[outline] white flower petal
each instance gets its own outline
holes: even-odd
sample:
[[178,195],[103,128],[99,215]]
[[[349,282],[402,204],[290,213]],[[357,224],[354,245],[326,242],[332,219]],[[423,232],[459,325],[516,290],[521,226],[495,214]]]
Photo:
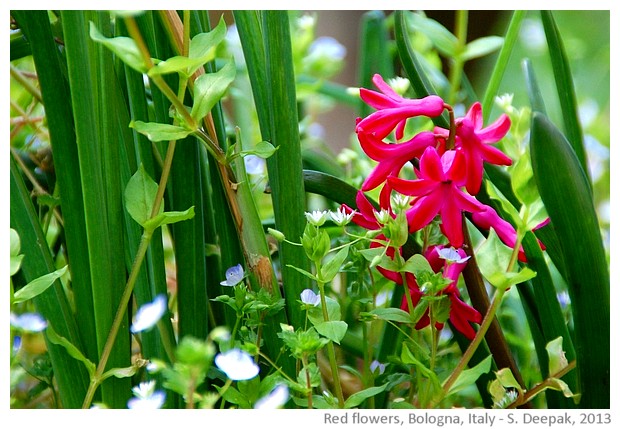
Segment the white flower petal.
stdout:
[[18,315],[11,313],[10,316],[10,324],[15,328],[30,332],[40,332],[47,327],[47,322],[42,316],[37,313],[25,313]]
[[163,405],[165,401],[165,393],[162,391],[155,391],[150,397],[146,398],[133,398],[129,399],[127,405],[129,409],[147,410],[160,409]]
[[255,403],[254,408],[257,409],[276,409],[282,407],[288,401],[289,397],[289,390],[287,386],[282,384],[276,387],[266,396],[260,399]]
[[154,326],[161,318],[167,309],[167,299],[165,295],[161,294],[156,296],[153,302],[142,305],[138,310],[134,318],[131,328],[131,332],[135,334],[136,333],[141,332]]
[[305,304],[316,306],[320,305],[320,296],[315,293],[310,289],[306,289],[300,294],[301,301]]
[[218,368],[225,373],[228,378],[235,381],[248,380],[257,376],[260,370],[250,355],[245,351],[238,349],[232,349],[226,352],[218,354],[215,358],[215,363]]

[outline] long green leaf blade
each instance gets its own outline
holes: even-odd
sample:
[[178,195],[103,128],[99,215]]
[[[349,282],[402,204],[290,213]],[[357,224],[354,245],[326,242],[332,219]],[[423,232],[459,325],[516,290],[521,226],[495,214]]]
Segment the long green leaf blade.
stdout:
[[574,315],[577,361],[582,397],[580,405],[585,408],[608,408],[610,403],[610,322],[609,271],[588,180],[571,145],[555,126],[542,114],[534,113],[532,118],[531,139],[531,152],[533,171],[540,194],[561,244],[568,276],[568,283]]
[[[21,239],[24,257],[21,268],[26,280],[32,280],[48,273],[54,269],[52,258],[29,195],[20,173],[11,157],[10,198],[10,217],[11,227],[17,231]],[[66,349],[48,342],[48,348],[59,390],[62,405],[66,408],[80,408],[84,397],[89,380],[88,374],[83,365],[76,361],[67,353]],[[77,325],[61,285],[58,280],[53,286],[34,298],[35,308],[63,337],[67,338],[78,348],[83,350]]]
[[559,101],[562,113],[566,138],[571,145],[584,172],[589,179],[587,156],[584,146],[582,129],[578,114],[578,108],[574,86],[569,62],[563,42],[551,10],[541,11],[542,21],[549,49],[549,53],[554,74]]

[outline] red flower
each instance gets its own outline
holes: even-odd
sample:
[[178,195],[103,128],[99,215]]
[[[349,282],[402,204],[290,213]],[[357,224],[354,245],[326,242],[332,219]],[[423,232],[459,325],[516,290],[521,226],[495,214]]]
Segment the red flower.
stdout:
[[477,212],[483,209],[483,205],[471,196],[459,189],[465,182],[467,175],[464,157],[460,149],[446,151],[440,158],[436,149],[428,146],[420,160],[420,169],[416,172],[419,179],[415,180],[409,180],[392,177],[388,177],[388,184],[395,190],[403,194],[418,197],[414,201],[412,208],[408,210],[407,216],[411,232],[421,229],[429,223],[437,214],[441,215],[442,222],[441,228],[452,246],[461,247],[463,243],[462,216],[462,211]]
[[[425,255],[434,271],[438,272],[444,269],[443,276],[453,281],[442,290],[440,294],[447,295],[451,302],[449,319],[455,328],[470,340],[474,338],[475,332],[470,323],[480,323],[482,319],[481,314],[462,300],[457,286],[459,276],[467,263],[449,263],[439,257],[437,251],[444,246],[433,246],[426,251]],[[424,294],[420,289],[412,273],[406,273],[407,285],[411,293],[412,303],[415,307],[419,302]],[[402,285],[402,276],[398,273],[381,269],[380,272],[388,279]],[[430,324],[430,319],[428,309],[416,325],[415,329],[422,329]],[[408,304],[405,296],[403,296],[401,307],[404,311],[409,311]],[[462,258],[466,257],[465,253],[461,248],[457,251]],[[443,329],[443,324],[436,322],[436,329]],[[388,256],[393,256],[393,248],[388,250]],[[389,254],[391,249],[392,255]]]
[[360,88],[360,96],[367,104],[378,110],[357,123],[356,132],[362,131],[368,133],[373,133],[378,139],[382,139],[389,135],[396,127],[396,140],[403,138],[404,129],[407,118],[418,116],[425,116],[434,117],[440,115],[444,108],[444,103],[442,99],[435,95],[428,96],[421,99],[407,99],[400,96],[392,90],[390,86],[386,84],[379,74],[375,74],[372,79],[374,84],[381,92],[372,91],[364,88]]
[[[455,119],[456,133],[456,147],[460,147],[464,153],[468,172],[465,186],[468,192],[473,195],[477,194],[481,185],[483,173],[483,161],[498,165],[512,165],[512,160],[498,149],[488,144],[499,142],[507,134],[511,124],[509,117],[503,114],[492,124],[484,128],[481,103],[477,102],[471,106],[465,117]],[[447,138],[450,131],[436,126],[435,133]]]
[[427,147],[434,145],[436,141],[435,136],[432,132],[425,131],[418,134],[408,141],[396,144],[390,144],[386,143],[371,133],[367,133],[360,129],[358,132],[358,139],[363,150],[369,157],[379,163],[365,180],[362,186],[362,191],[368,191],[377,187],[386,180],[388,176],[397,176],[403,166],[409,161],[414,158],[419,158]]

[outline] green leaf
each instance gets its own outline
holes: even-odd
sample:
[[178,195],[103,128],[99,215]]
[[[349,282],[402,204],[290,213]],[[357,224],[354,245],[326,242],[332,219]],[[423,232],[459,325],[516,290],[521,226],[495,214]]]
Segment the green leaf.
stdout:
[[569,143],[559,130],[541,113],[533,113],[530,146],[534,175],[541,197],[561,245],[567,276],[567,283],[574,313],[575,343],[582,397],[580,407],[608,408],[610,403],[610,389],[600,388],[610,384],[610,284],[609,269],[588,179],[584,172],[576,155]]
[[59,278],[66,273],[68,267],[66,264],[65,266],[51,273],[42,276],[30,282],[25,286],[16,292],[15,291],[13,303],[20,303],[33,298],[39,295],[49,288]]
[[510,170],[511,181],[512,189],[520,202],[528,206],[540,199],[534,178],[529,157],[525,156],[518,158]]
[[380,386],[375,386],[356,392],[347,398],[344,405],[344,409],[349,409],[353,408],[357,406],[367,399],[385,391],[389,383],[386,383]]
[[121,368],[113,368],[109,370],[102,374],[101,379],[102,381],[110,377],[123,378],[131,377],[137,373],[138,367],[134,365],[129,367]]
[[[340,305],[338,301],[326,295],[325,300],[327,308],[328,318],[331,321],[336,321],[341,320],[341,312]],[[319,306],[310,308],[308,314],[308,318],[314,326],[325,321],[323,316],[322,307],[320,304]]]
[[183,139],[194,131],[182,127],[168,124],[137,121],[132,121],[129,126],[145,136],[153,142],[177,140]]
[[549,342],[548,342],[545,348],[547,351],[549,358],[549,374],[556,374],[567,366],[568,364],[563,347],[563,337],[559,337]]
[[12,276],[18,272],[20,268],[22,260],[24,256],[23,254],[19,254],[21,245],[19,236],[16,230],[12,228],[10,230],[10,276]]
[[401,271],[408,272],[412,273],[417,279],[422,273],[427,272],[433,274],[434,272],[427,259],[423,255],[419,254],[415,254],[407,260]]
[[375,315],[379,319],[387,321],[391,321],[403,323],[408,323],[412,322],[411,317],[408,313],[398,308],[376,308],[368,313]]
[[345,246],[345,247],[341,249],[332,257],[321,267],[320,280],[325,283],[331,282],[337,274],[348,255],[349,246]]
[[96,42],[101,43],[115,54],[126,64],[140,73],[146,73],[147,67],[140,51],[134,40],[128,37],[123,37],[107,38],[102,34],[98,30],[93,22],[90,22],[90,37]]
[[254,149],[244,150],[239,153],[242,155],[247,155],[252,154],[264,159],[268,158],[274,154],[278,148],[275,147],[270,143],[266,141],[262,141],[257,143]]
[[88,372],[91,377],[95,375],[96,368],[95,364],[85,357],[78,348],[65,338],[57,334],[50,323],[46,329],[46,333],[48,340],[54,344],[59,345],[65,348],[70,356],[77,360],[82,362],[85,366]]
[[458,40],[450,31],[437,21],[426,17],[417,13],[409,15],[411,25],[418,31],[428,37],[439,52],[448,57],[454,57],[457,53]]
[[198,121],[202,120],[211,110],[216,103],[223,97],[235,77],[236,71],[234,63],[231,59],[225,66],[215,73],[207,73],[202,75],[195,81],[194,88],[194,104],[191,111],[191,116]]
[[501,48],[504,43],[504,38],[499,36],[488,36],[479,38],[469,43],[465,46],[465,50],[462,55],[463,61],[468,61],[472,59],[481,57],[489,54]]
[[[157,193],[158,185],[146,172],[141,164],[136,172],[131,178],[128,183],[125,190],[125,205],[128,212],[135,221],[142,226],[145,226],[151,215],[153,208],[153,204]],[[160,215],[163,211],[163,204],[160,208]]]
[[524,282],[534,277],[537,274],[528,267],[516,272],[506,272],[511,256],[512,250],[501,242],[494,230],[491,230],[485,242],[479,247],[477,255],[478,265],[483,276],[494,286],[501,289],[506,289],[516,284]]
[[467,387],[472,386],[481,375],[489,372],[491,368],[492,360],[492,356],[490,355],[483,360],[475,366],[466,370],[461,373],[448,392],[447,391],[447,396],[454,394]]
[[512,388],[516,389],[522,394],[523,390],[509,368],[503,368],[496,372],[497,379],[501,385],[505,388]]
[[513,205],[492,182],[491,180],[485,181],[486,185],[486,189],[489,196],[494,199],[500,202],[502,208],[507,214],[511,216],[512,220],[518,225],[521,221],[521,217],[517,209]]
[[194,205],[188,209],[184,211],[176,211],[164,212],[160,213],[151,219],[147,220],[143,225],[145,229],[153,230],[163,225],[167,224],[171,224],[194,218],[195,213],[194,210]]
[[191,76],[204,64],[212,58],[190,58],[182,56],[175,56],[160,62],[148,71],[148,76],[163,75],[173,73],[178,73],[184,77],[187,78]]
[[325,321],[314,325],[315,329],[322,335],[334,342],[340,344],[340,342],[345,335],[348,327],[347,323],[343,321]]
[[189,58],[201,58],[209,55],[214,52],[217,45],[223,41],[226,35],[226,29],[227,31],[226,23],[223,16],[222,16],[217,26],[210,31],[205,33],[201,33],[193,37],[190,42],[189,51]]
[[310,279],[315,281],[319,281],[319,279],[313,274],[303,269],[288,264],[287,267],[292,268]]

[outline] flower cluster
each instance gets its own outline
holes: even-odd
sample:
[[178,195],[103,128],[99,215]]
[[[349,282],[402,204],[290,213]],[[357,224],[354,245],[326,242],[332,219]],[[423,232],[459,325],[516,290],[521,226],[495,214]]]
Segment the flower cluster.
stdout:
[[[398,95],[378,74],[373,77],[373,82],[380,92],[360,88],[360,97],[377,111],[364,118],[357,119],[356,132],[362,150],[378,164],[364,181],[356,199],[357,211],[345,206],[341,207],[346,213],[353,213],[353,222],[369,230],[381,230],[378,240],[389,239],[387,255],[393,257],[395,249],[403,243],[394,244],[390,230],[386,228],[386,220],[395,219],[397,210],[392,207],[392,201],[403,201],[402,197],[392,200],[393,190],[408,197],[405,215],[409,234],[421,230],[439,216],[441,230],[450,246],[430,246],[423,252],[435,272],[442,272],[448,284],[440,293],[450,297],[450,320],[457,329],[470,339],[475,333],[470,323],[480,323],[480,313],[460,299],[456,281],[467,262],[465,252],[460,248],[464,245],[463,212],[470,212],[472,222],[482,229],[494,229],[502,241],[509,247],[515,247],[517,234],[513,226],[501,218],[493,208],[482,203],[475,198],[481,187],[484,163],[506,166],[511,165],[511,159],[491,144],[501,141],[510,128],[510,119],[504,113],[491,125],[484,127],[480,103],[474,103],[464,117],[451,120],[450,129],[436,127],[431,131],[423,131],[404,141],[407,120],[414,117],[438,117],[444,110],[453,111],[439,96],[432,95],[419,99],[408,99]],[[424,294],[411,273],[405,276],[414,307]],[[369,202],[364,193],[381,187],[378,210]],[[402,274],[378,268],[383,275],[400,284],[404,283]],[[399,177],[409,161],[413,166],[414,180]],[[418,330],[431,322],[427,314],[417,321]],[[397,143],[385,141],[393,132]],[[403,308],[408,309],[407,303],[403,301]],[[524,259],[522,250],[519,258]]]

